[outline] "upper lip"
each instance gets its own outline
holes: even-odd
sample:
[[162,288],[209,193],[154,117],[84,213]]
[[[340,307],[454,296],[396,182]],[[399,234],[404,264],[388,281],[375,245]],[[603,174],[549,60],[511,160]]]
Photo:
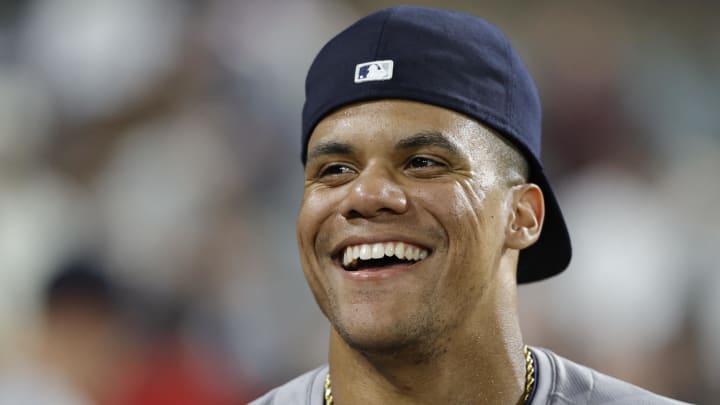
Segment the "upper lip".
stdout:
[[432,253],[432,248],[428,246],[428,244],[406,235],[383,233],[385,234],[380,234],[361,236],[356,235],[344,239],[337,243],[332,250],[332,257],[337,258],[341,256],[345,247],[363,244],[367,244],[391,242],[401,242],[413,245],[426,250]]

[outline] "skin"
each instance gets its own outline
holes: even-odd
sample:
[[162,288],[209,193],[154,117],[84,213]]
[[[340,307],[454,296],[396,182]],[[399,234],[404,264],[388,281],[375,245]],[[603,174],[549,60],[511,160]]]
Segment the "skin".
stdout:
[[[517,403],[522,396],[525,379],[523,345],[517,317],[516,269],[519,250],[531,245],[539,238],[544,212],[542,193],[536,185],[524,183],[525,170],[505,142],[477,121],[447,109],[411,101],[383,100],[348,105],[321,120],[310,137],[305,175],[305,192],[297,223],[297,235],[303,270],[319,307],[332,324],[329,355],[335,400],[340,404],[393,403],[399,404],[476,403]],[[351,278],[336,259],[342,247],[359,242],[408,241],[428,250],[431,254],[423,260],[371,279]]]

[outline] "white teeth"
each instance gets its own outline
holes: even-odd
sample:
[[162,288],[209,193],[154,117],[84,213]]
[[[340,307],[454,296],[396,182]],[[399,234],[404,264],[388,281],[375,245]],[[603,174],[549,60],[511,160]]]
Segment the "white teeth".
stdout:
[[412,260],[413,256],[412,254],[413,248],[412,246],[406,246],[405,249],[404,255],[404,259],[408,260]]
[[395,254],[394,253],[395,248],[393,243],[391,242],[386,242],[384,246],[384,252],[385,256],[391,257]]
[[367,244],[362,244],[360,247],[360,253],[359,258],[362,260],[367,260],[371,258],[372,254],[371,250],[371,246]]
[[416,261],[426,259],[430,253],[426,250],[412,245],[408,245],[402,242],[383,242],[385,243],[361,244],[353,246],[349,246],[344,250],[343,255],[342,262],[345,267],[356,267],[358,260],[379,259],[385,257],[394,257],[404,260]]
[[372,245],[372,255],[371,255],[373,259],[377,259],[381,258],[385,255],[385,251],[384,246],[382,243],[377,243]]
[[395,253],[396,257],[400,259],[404,259],[405,246],[403,242],[400,242],[396,244],[395,249]]

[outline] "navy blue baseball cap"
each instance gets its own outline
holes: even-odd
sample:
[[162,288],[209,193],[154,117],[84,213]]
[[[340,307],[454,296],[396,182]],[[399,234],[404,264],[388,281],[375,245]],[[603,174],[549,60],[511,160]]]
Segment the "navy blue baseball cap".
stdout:
[[384,99],[405,99],[443,107],[473,118],[495,130],[522,152],[529,165],[529,182],[537,184],[543,190],[546,212],[542,233],[537,242],[520,253],[517,277],[519,283],[527,283],[547,278],[563,271],[571,260],[571,242],[560,208],[543,170],[540,158],[541,140],[541,109],[536,87],[525,66],[502,32],[484,20],[461,12],[423,7],[399,6],[385,9],[366,16],[337,35],[322,48],[312,64],[306,79],[306,97],[302,117],[302,163],[306,162],[308,141],[317,123],[338,108],[357,102]]

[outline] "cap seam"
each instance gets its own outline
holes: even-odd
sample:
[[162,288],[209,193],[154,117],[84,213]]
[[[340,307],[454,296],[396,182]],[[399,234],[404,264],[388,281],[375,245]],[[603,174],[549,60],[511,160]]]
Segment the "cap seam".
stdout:
[[374,58],[377,58],[379,53],[380,47],[381,44],[384,38],[385,30],[386,25],[391,16],[396,12],[396,8],[392,8],[387,14],[384,19],[381,26],[380,31],[374,53]]
[[513,76],[514,74],[514,69],[509,40],[503,36],[500,37],[504,39],[504,46],[508,65],[510,68],[506,71],[508,72],[506,84],[507,91],[505,103],[506,103],[506,114],[510,123],[514,120],[514,112],[512,107],[513,87],[515,81]]

